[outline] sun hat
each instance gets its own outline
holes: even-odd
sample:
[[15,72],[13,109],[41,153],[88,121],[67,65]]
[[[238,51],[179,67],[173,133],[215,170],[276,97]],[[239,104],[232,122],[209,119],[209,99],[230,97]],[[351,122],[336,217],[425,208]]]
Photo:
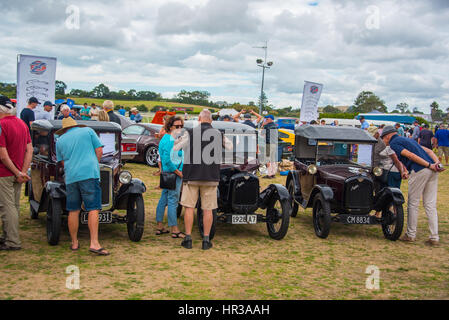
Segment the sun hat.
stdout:
[[265,119],[270,119],[274,121],[274,116],[272,115],[267,115],[266,117],[265,115]]
[[370,126],[367,130],[370,135],[374,137],[375,134],[379,132],[379,129],[375,126]]
[[381,137],[382,138],[387,135],[392,133],[396,133],[398,131],[392,126],[385,126],[382,132]]
[[135,108],[133,108],[129,111],[134,112],[138,111],[138,109],[134,107]]
[[78,124],[73,118],[69,117],[62,119],[62,128],[55,132],[56,135],[63,135],[68,129],[76,127],[86,127],[86,125]]

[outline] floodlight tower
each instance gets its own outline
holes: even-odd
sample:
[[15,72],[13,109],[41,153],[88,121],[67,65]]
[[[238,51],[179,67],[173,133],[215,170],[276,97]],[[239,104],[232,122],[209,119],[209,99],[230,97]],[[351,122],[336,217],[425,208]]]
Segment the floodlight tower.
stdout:
[[264,60],[259,58],[259,59],[256,60],[257,65],[263,69],[262,78],[261,92],[260,99],[260,113],[262,116],[263,109],[263,105],[264,81],[265,69],[270,69],[270,68],[273,64],[273,62],[271,61],[267,62],[267,50],[268,46],[267,45],[267,41],[265,41],[265,46],[259,47],[253,47],[255,48],[259,48],[264,49],[265,53],[265,58]]

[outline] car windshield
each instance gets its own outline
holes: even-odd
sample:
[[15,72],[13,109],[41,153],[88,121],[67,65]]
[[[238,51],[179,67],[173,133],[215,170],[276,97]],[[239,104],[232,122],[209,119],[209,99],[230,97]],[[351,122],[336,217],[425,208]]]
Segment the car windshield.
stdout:
[[225,133],[225,138],[232,142],[233,150],[226,150],[223,146],[223,164],[243,164],[253,162],[257,159],[257,133],[242,134],[244,133]]
[[345,165],[349,164],[369,168],[372,166],[372,158],[373,144],[362,144],[331,141],[320,141],[315,143],[317,144],[316,165],[336,165],[340,164]]

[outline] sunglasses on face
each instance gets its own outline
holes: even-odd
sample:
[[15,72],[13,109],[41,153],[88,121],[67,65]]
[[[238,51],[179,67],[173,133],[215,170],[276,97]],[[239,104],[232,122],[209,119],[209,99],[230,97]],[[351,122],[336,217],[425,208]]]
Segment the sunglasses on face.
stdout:
[[174,126],[176,129],[180,129],[183,128],[183,125],[174,125]]

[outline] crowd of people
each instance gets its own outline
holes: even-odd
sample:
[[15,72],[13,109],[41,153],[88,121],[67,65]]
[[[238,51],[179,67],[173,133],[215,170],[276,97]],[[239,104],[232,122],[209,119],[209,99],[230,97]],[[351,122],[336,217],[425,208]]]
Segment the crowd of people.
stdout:
[[[361,117],[361,129],[365,130],[377,140],[374,151],[374,165],[383,169],[384,173],[377,183],[377,188],[389,187],[400,188],[403,180],[408,180],[408,215],[407,230],[401,240],[409,242],[416,242],[418,209],[421,197],[429,223],[430,237],[426,243],[435,246],[439,244],[437,203],[438,185],[438,173],[445,170],[441,162],[444,157],[447,167],[449,154],[449,131],[445,125],[441,125],[434,134],[427,125],[421,127],[417,122],[408,138],[400,123],[394,126],[371,126]],[[212,211],[217,209],[217,189],[220,177],[220,161],[211,163],[200,157],[200,163],[184,158],[192,156],[194,128],[183,131],[184,119],[178,116],[164,117],[164,125],[159,135],[161,196],[156,209],[156,236],[171,233],[171,238],[182,238],[182,247],[192,249],[192,230],[194,209],[200,195],[203,215],[203,251],[213,247],[209,236],[213,219]],[[98,238],[98,215],[101,209],[101,196],[99,162],[102,156],[103,146],[95,131],[75,121],[80,120],[111,121],[120,124],[120,119],[114,112],[113,101],[104,101],[102,109],[93,104],[89,108],[86,103],[78,114],[64,104],[60,109],[62,128],[56,133],[59,137],[56,143],[57,160],[64,167],[67,196],[65,209],[69,212],[68,224],[71,240],[70,250],[77,251],[80,247],[77,236],[82,202],[89,213],[88,224],[90,232],[90,252],[100,255],[110,255],[108,251],[100,245]],[[0,96],[0,216],[3,228],[0,240],[0,250],[18,250],[22,247],[19,235],[19,220],[21,185],[31,179],[27,172],[32,161],[33,147],[30,135],[31,124],[38,119],[48,119],[54,105],[50,102],[44,103],[43,111],[35,114],[34,110],[39,103],[36,98],[30,98],[27,106],[20,114],[20,120],[16,115],[16,108],[7,97]],[[260,127],[264,129],[267,155],[277,146],[277,127],[271,114],[263,117],[253,111],[247,112],[243,110],[233,117],[225,116],[219,120],[244,123],[254,128]],[[220,148],[232,149],[232,143],[217,130],[212,127],[212,113],[205,108],[200,114],[198,130],[201,137],[207,132],[208,139],[201,138],[201,154],[211,141],[211,136],[222,136]],[[178,202],[185,208],[185,232],[180,231],[177,222]],[[267,163],[267,178],[274,178],[277,172],[276,161]],[[143,121],[137,109],[131,109],[135,122]],[[163,222],[166,208],[169,231],[164,227]],[[432,151],[434,147],[439,149],[439,157]],[[118,113],[123,114],[123,107]]]

